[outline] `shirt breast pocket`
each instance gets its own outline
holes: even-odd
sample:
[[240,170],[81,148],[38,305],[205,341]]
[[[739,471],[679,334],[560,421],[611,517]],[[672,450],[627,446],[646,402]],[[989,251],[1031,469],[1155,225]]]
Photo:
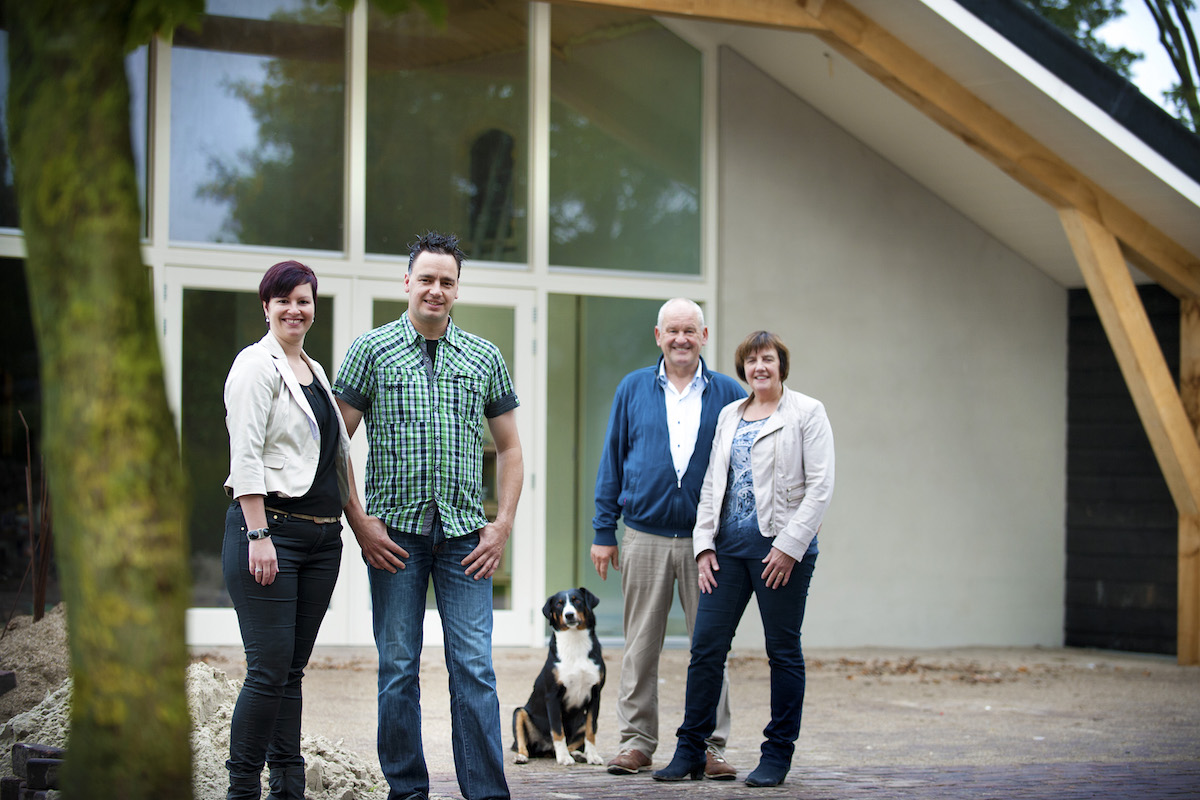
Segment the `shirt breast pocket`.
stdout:
[[456,375],[450,375],[445,387],[445,398],[456,415],[464,420],[473,421],[481,419],[483,414],[486,385],[484,381],[473,375]]
[[408,423],[420,422],[427,418],[430,404],[428,399],[430,388],[428,375],[423,366],[418,364],[410,367],[399,367],[388,370],[381,380],[379,386],[379,393],[374,402],[376,413],[383,413],[393,420]]

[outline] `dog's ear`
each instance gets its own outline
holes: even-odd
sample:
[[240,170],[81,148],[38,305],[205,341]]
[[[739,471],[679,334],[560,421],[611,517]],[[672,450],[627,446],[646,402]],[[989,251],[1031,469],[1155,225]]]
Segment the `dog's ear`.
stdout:
[[582,596],[588,608],[595,608],[600,601],[598,597],[594,595],[591,591],[584,587],[579,587],[578,590]]
[[554,599],[555,601],[555,596],[550,596],[544,605],[542,611],[543,615],[548,619],[552,618]]

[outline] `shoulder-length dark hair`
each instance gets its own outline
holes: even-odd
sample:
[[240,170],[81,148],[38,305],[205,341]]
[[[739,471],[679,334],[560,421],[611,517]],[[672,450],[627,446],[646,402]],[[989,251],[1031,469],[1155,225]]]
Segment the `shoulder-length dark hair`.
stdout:
[[776,350],[779,360],[781,381],[786,380],[789,373],[789,363],[790,355],[788,349],[777,334],[763,330],[749,334],[735,350],[735,367],[738,378],[744,382],[748,382],[745,373],[744,364],[747,358],[760,351],[772,349]]
[[303,283],[311,284],[314,304],[317,298],[318,286],[317,277],[311,268],[297,261],[289,260],[274,264],[265,273],[260,283],[259,290],[259,296],[262,303],[267,304],[272,298],[281,297],[288,297],[297,286]]

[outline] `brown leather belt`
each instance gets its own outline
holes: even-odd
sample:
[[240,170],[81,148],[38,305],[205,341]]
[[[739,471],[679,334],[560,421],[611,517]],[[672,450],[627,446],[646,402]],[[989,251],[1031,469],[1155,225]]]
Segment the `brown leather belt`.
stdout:
[[265,511],[278,515],[300,519],[312,522],[318,524],[331,524],[341,521],[341,516],[331,517],[322,517],[293,512],[287,512],[267,506],[264,506]]

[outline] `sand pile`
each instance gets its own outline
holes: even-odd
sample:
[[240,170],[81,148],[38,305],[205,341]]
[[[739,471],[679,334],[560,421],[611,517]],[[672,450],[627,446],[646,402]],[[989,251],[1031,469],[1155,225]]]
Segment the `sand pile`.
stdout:
[[[0,668],[15,670],[23,694],[16,698],[3,697],[15,711],[0,729],[0,775],[11,775],[11,745],[21,741],[65,747],[70,713],[71,686],[65,666],[67,657],[64,617],[60,606],[35,625],[29,617],[16,621],[0,644]],[[223,800],[228,785],[225,764],[229,745],[230,721],[240,685],[206,663],[200,662],[190,665],[187,672],[187,693],[193,721],[192,740],[195,800]],[[302,753],[306,761],[306,796],[311,800],[383,800],[388,790],[377,765],[325,738],[305,735],[302,739]],[[43,699],[29,707],[29,699],[39,693]],[[47,694],[47,688],[57,676],[57,680]]]
[[42,701],[50,691],[58,688],[69,675],[69,656],[67,648],[66,617],[63,604],[51,608],[35,625],[30,615],[18,615],[9,623],[0,642],[0,669],[12,671],[18,676],[16,688],[0,696],[0,722],[6,721],[15,714],[28,710]]
[[[191,664],[187,673],[187,692],[193,720],[192,744],[194,763],[194,800],[221,800],[225,797],[228,781],[225,760],[228,754],[231,717],[239,689],[238,682],[228,680],[224,673],[203,662]],[[367,800],[387,797],[387,788],[378,767],[324,737],[303,735],[300,747],[306,762],[306,797],[312,800]]]

